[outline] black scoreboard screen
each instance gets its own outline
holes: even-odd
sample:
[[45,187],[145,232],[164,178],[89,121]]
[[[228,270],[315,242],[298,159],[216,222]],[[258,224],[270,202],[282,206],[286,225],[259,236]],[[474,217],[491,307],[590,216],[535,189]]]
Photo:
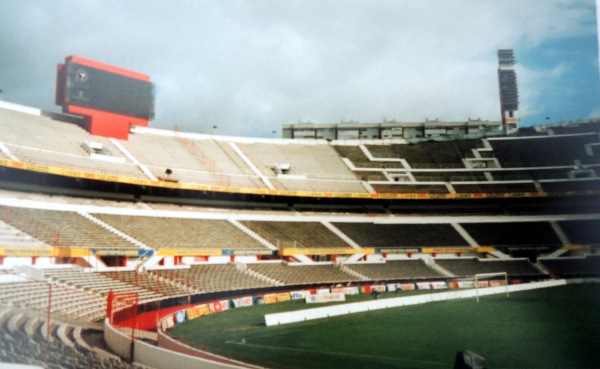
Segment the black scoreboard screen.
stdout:
[[66,82],[64,98],[64,103],[126,115],[149,120],[154,119],[154,84],[151,82],[73,62],[67,62],[64,67]]

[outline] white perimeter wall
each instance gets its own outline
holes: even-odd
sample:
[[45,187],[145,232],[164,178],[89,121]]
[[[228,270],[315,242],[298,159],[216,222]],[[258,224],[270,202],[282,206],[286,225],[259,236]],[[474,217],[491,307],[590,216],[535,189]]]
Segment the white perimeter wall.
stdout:
[[136,341],[135,346],[134,361],[141,364],[160,369],[216,369],[249,368],[244,366],[239,366],[216,362],[189,355],[184,354],[158,347],[141,341]]
[[[241,364],[237,365],[229,363],[213,361],[195,356],[185,354],[152,345],[141,340],[135,339],[134,344],[133,361],[140,364],[159,369],[232,369],[255,368],[262,368],[257,366]],[[104,339],[108,347],[119,356],[131,361],[131,335],[123,331],[118,330],[109,324],[108,319],[105,319]]]
[[[442,292],[431,294],[392,298],[345,304],[288,312],[265,315],[265,322],[267,326],[291,323],[325,318],[382,309],[420,304],[439,301],[444,301],[458,299],[471,298],[477,295],[477,289]],[[508,286],[509,292],[523,291],[527,290],[557,286],[566,284],[566,280],[553,280],[548,281],[514,285]],[[496,287],[480,288],[478,292],[480,296],[505,293],[507,289],[505,285]]]

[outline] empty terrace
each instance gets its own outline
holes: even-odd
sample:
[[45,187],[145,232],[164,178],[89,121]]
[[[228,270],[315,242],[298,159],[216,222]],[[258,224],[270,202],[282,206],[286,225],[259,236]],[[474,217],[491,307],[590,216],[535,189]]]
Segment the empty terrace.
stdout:
[[427,279],[434,278],[446,278],[446,276],[431,268],[422,260],[389,260],[384,263],[370,264],[346,264],[345,268],[358,273],[374,281],[399,280]]
[[263,238],[269,241],[270,243],[279,247],[294,248],[310,248],[333,247],[349,247],[349,245],[322,224],[318,222],[294,222],[272,221],[242,221],[241,223]]
[[262,275],[266,276],[286,285],[320,284],[329,283],[344,283],[354,281],[358,281],[359,279],[343,271],[342,269],[332,265],[314,265],[308,266],[292,265],[277,263],[262,263],[260,264],[248,264],[248,268]]
[[482,260],[475,258],[459,258],[457,259],[437,259],[436,263],[458,277],[470,277],[476,274],[506,272],[510,277],[527,276],[536,276],[544,274],[526,259],[502,260]]
[[50,278],[51,283],[67,286],[77,289],[86,291],[101,296],[106,296],[110,291],[117,292],[138,292],[140,302],[144,302],[163,299],[165,296],[142,287],[136,286],[120,280],[112,278],[107,274],[88,271],[84,271],[82,268],[76,267],[70,268],[48,269],[44,270],[44,276]]
[[150,272],[163,278],[167,278],[181,286],[189,286],[206,293],[224,291],[229,291],[268,287],[273,285],[272,283],[259,278],[248,273],[242,264],[207,264],[205,265],[195,264],[186,269],[170,269],[158,270]]
[[[0,140],[10,152],[12,158],[25,162],[45,166],[64,168],[99,174],[137,178],[146,178],[142,172],[133,163],[129,162],[111,140],[104,137],[91,135],[77,124],[59,121],[48,117],[23,113],[0,108]],[[99,160],[92,158],[84,148],[85,141],[102,144],[102,157],[116,161]]]
[[537,167],[566,165],[564,166],[574,165],[576,160],[583,164],[596,164],[600,163],[600,156],[596,155],[590,155],[586,149],[586,145],[594,143],[599,144],[599,139],[598,134],[594,133],[587,134],[556,136],[544,136],[512,138],[492,138],[488,139],[493,149],[493,154],[499,161],[503,167]]
[[563,221],[557,222],[567,237],[571,244],[582,245],[600,245],[600,219],[592,219],[588,220],[581,220]]
[[[160,177],[187,183],[254,188],[265,188],[259,179],[227,143],[209,139],[195,139],[184,136],[159,135],[148,133],[138,133],[130,136],[130,140],[122,142],[123,147],[142,164],[146,165],[155,177]],[[172,174],[166,174],[168,168]]]
[[367,145],[367,148],[375,158],[398,158],[405,159],[412,168],[464,168],[463,159],[472,155],[472,150],[481,144],[481,140],[455,140],[442,142],[432,141],[428,141],[416,144]]
[[57,316],[84,321],[94,321],[105,317],[106,299],[99,296],[74,287],[58,285],[52,281],[52,296],[49,302],[49,290],[48,283],[28,280],[5,282],[0,282],[0,301],[7,305],[41,311],[46,311],[50,301],[51,303],[51,312]]
[[202,249],[265,249],[265,247],[233,224],[225,220],[200,219],[188,218],[141,216],[137,216],[117,214],[93,214],[99,219],[131,236],[156,250],[161,249],[187,249],[191,248]]
[[251,143],[238,144],[239,147],[261,174],[269,178],[275,188],[282,190],[324,192],[364,193],[366,190],[361,183],[343,162],[337,153],[330,145],[320,144],[297,144],[293,143],[281,144],[255,142]]
[[403,248],[437,246],[439,247],[448,246],[468,246],[467,241],[449,224],[388,224],[366,223],[341,223],[333,223],[341,231],[356,242],[363,247],[388,248]]
[[589,256],[578,258],[556,258],[540,259],[539,261],[550,271],[553,276],[563,278],[582,278],[591,277],[596,278],[600,277],[600,256],[596,255],[587,255]]
[[486,246],[492,246],[497,248],[522,249],[532,248],[551,249],[562,246],[562,243],[549,222],[539,222],[535,222],[473,223],[461,223],[462,226],[479,245]]
[[51,246],[73,248],[123,248],[130,249],[139,247],[118,236],[76,212],[0,206],[0,219],[14,227]]

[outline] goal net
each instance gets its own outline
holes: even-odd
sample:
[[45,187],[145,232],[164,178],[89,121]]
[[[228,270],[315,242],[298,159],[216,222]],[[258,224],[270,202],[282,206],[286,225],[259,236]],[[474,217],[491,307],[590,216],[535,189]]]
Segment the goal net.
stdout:
[[482,273],[474,275],[474,285],[476,292],[476,298],[479,303],[480,296],[496,293],[492,290],[486,290],[486,288],[493,287],[503,287],[505,291],[507,297],[509,297],[508,280],[506,272],[498,272],[494,273]]

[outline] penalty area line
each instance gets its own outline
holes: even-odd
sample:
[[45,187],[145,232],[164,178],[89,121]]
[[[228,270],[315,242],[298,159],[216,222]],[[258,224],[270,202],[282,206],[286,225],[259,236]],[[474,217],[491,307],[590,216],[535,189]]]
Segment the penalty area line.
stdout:
[[248,346],[266,349],[285,351],[290,351],[322,354],[326,355],[350,357],[357,357],[388,360],[391,361],[398,361],[434,365],[442,367],[447,367],[448,363],[444,362],[413,360],[394,357],[383,356],[375,355],[340,352],[323,351],[295,348],[264,345],[249,343],[244,339],[240,341],[235,341],[231,340],[224,342],[227,344],[231,344],[243,346]]

